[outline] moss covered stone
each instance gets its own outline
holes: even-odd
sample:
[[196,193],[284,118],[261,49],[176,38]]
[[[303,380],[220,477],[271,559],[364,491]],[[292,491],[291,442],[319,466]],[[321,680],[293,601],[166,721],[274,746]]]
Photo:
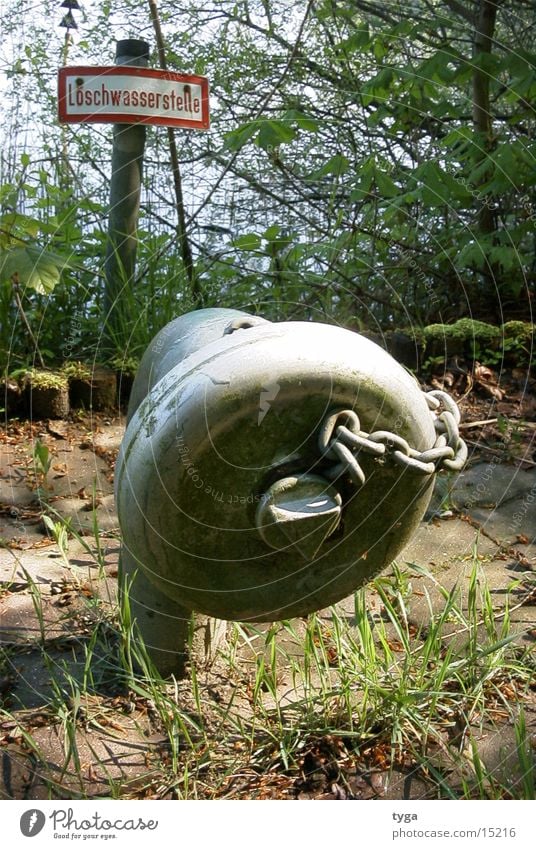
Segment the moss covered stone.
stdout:
[[50,371],[33,369],[26,374],[25,381],[25,388],[31,417],[36,419],[63,418],[67,417],[69,413],[69,399],[67,378],[62,373]]
[[491,366],[501,361],[509,365],[516,365],[527,361],[532,345],[533,325],[518,321],[512,321],[498,327],[476,320],[464,318],[451,325],[441,324],[430,325],[424,329],[425,349],[425,359],[460,355],[471,360],[478,360]]
[[68,381],[66,376],[60,372],[44,370],[33,369],[27,372],[25,379],[26,384],[30,386],[34,389],[47,389],[66,390],[68,386]]
[[67,361],[62,367],[62,372],[69,381],[74,380],[89,380],[91,377],[91,369],[86,365],[78,361]]

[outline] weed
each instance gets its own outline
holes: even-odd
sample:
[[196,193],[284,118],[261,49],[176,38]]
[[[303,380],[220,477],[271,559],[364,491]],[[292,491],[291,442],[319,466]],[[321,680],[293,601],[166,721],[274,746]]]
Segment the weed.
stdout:
[[61,372],[69,381],[73,380],[88,381],[91,379],[91,369],[86,365],[78,361],[67,361],[62,367]]
[[52,460],[48,446],[37,439],[34,445],[32,455],[34,464],[34,468],[36,475],[40,475],[45,482],[52,463]]
[[[531,798],[534,793],[529,734],[521,705],[534,679],[536,660],[514,643],[508,607],[497,615],[476,546],[467,585],[446,590],[433,575],[418,567],[395,564],[390,575],[377,578],[371,587],[355,593],[353,611],[340,606],[302,619],[263,626],[229,624],[229,637],[211,674],[191,664],[187,680],[162,680],[149,657],[132,616],[128,583],[121,592],[120,607],[96,606],[90,634],[78,640],[77,664],[58,663],[50,654],[47,628],[39,588],[26,576],[40,628],[40,646],[51,683],[46,709],[59,727],[64,744],[64,760],[60,770],[78,773],[81,788],[85,786],[78,752],[80,724],[97,732],[118,709],[106,704],[126,699],[148,718],[152,728],[165,736],[166,745],[139,777],[132,792],[111,775],[106,777],[110,797],[171,795],[180,799],[262,797],[268,786],[292,788],[302,774],[305,753],[328,740],[339,775],[374,764],[386,775],[405,765],[420,771],[436,798]],[[507,784],[484,764],[474,729],[491,725],[497,716],[513,723],[520,780]],[[411,622],[412,583],[416,574],[435,586],[444,600],[439,610],[429,599],[427,625],[419,630]],[[60,519],[48,520],[65,559],[68,554]],[[104,553],[99,543],[84,541],[102,570]],[[87,714],[88,699],[96,699],[104,716]]]
[[44,523],[57,545],[63,560],[66,566],[70,568],[70,564],[68,556],[68,545],[69,531],[72,531],[71,523],[71,519],[54,522],[49,515],[44,514],[42,518]]
[[52,390],[67,390],[67,377],[63,373],[43,370],[32,369],[26,373],[25,379],[27,384],[31,385],[32,389]]

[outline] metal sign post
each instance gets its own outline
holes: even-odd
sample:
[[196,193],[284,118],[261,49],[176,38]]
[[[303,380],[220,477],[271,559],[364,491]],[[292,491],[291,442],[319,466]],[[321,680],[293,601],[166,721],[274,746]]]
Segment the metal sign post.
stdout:
[[105,260],[105,281],[104,310],[107,342],[112,350],[118,347],[113,340],[121,337],[121,325],[126,319],[118,308],[124,288],[130,286],[134,278],[137,247],[136,234],[140,201],[143,159],[147,125],[207,130],[209,126],[209,88],[207,78],[148,68],[149,44],[143,40],[130,39],[116,42],[116,66],[76,66],[60,68],[58,75],[58,110],[60,123],[114,123],[107,252]]
[[[146,128],[141,122],[133,124],[114,124],[107,250],[105,262],[105,281],[104,312],[106,324],[106,337],[113,346],[115,333],[120,325],[120,312],[115,308],[124,287],[130,285],[134,277],[137,247],[136,236],[141,190],[143,158],[146,136]],[[137,40],[118,41],[116,48],[116,61],[118,65],[147,66],[149,57],[149,46],[146,42]]]
[[[114,123],[108,237],[104,270],[105,274],[104,314],[106,346],[112,351],[118,351],[118,340],[125,338],[124,325],[134,323],[136,316],[125,313],[123,294],[134,281],[137,247],[137,229],[140,201],[143,160],[147,125],[207,130],[209,126],[209,90],[207,78],[148,68],[149,46],[145,41],[130,39],[116,42],[116,66],[94,67],[83,66],[63,67],[58,72],[58,110],[60,123]],[[146,621],[150,623],[148,650],[162,671],[184,674],[185,662],[195,656],[207,662],[225,635],[225,623],[198,614],[194,615],[194,633],[190,641],[192,610],[169,601],[139,570],[130,553],[123,546],[120,563],[120,589],[125,592],[125,584],[129,583],[130,609],[144,635]],[[175,187],[177,191],[178,163],[172,153]]]

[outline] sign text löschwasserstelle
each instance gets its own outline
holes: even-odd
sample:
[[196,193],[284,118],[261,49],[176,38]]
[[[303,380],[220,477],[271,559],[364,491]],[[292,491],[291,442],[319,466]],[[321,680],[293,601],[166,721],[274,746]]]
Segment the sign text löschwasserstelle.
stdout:
[[117,65],[102,67],[76,66],[60,68],[58,75],[58,96],[59,118],[62,123],[92,122],[99,123],[138,123],[204,129],[209,128],[209,102],[208,79],[200,76],[179,74],[174,72]]

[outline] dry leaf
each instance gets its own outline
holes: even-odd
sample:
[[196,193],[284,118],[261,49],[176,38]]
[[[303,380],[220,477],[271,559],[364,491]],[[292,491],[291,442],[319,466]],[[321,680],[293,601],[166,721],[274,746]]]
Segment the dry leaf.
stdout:
[[66,439],[66,424],[61,420],[49,420],[47,424],[47,429],[50,434],[59,439]]

